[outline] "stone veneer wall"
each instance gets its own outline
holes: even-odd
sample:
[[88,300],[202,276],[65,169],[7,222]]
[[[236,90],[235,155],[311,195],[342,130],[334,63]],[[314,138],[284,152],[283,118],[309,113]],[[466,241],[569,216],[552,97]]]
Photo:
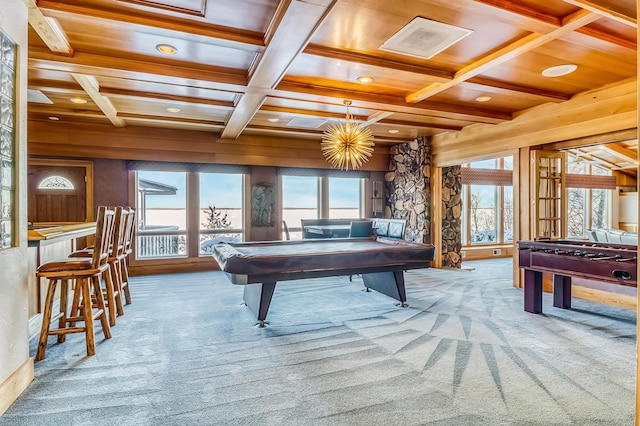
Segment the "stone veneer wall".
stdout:
[[442,198],[443,220],[442,226],[443,230],[442,247],[442,266],[450,268],[460,268],[462,260],[461,257],[461,234],[462,194],[461,173],[460,166],[442,168]]
[[408,220],[405,234],[405,239],[411,241],[429,243],[431,239],[430,231],[431,223],[431,192],[430,183],[431,145],[421,137],[409,143],[404,143],[391,147],[389,172],[385,174],[385,183],[388,196],[384,217]]

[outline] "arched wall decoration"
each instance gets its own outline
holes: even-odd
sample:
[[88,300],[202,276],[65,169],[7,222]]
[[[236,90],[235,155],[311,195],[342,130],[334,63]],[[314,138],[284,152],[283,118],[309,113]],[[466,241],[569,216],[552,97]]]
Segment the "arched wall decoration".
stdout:
[[51,176],[42,180],[42,182],[38,185],[38,189],[52,189],[71,190],[75,189],[71,181],[61,176]]

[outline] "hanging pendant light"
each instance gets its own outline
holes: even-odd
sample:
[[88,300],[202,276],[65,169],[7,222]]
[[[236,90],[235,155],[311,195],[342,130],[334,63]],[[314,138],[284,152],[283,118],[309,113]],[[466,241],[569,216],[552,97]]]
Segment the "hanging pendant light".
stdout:
[[353,117],[349,112],[349,108],[351,101],[345,99],[344,104],[347,108],[345,120],[344,124],[340,123],[330,127],[325,131],[322,139],[321,148],[323,154],[332,166],[344,170],[354,170],[360,168],[372,156],[374,143],[372,131],[366,127],[362,127],[353,121]]

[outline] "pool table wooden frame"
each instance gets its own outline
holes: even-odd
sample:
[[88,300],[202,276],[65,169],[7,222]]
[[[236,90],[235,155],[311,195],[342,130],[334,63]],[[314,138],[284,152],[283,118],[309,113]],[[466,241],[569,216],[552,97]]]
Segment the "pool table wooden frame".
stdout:
[[281,281],[334,276],[362,274],[365,288],[375,290],[399,301],[402,307],[407,306],[403,270],[428,268],[435,253],[435,246],[431,244],[423,244],[394,239],[378,237],[365,238],[326,239],[293,241],[276,241],[237,243],[222,243],[213,247],[214,258],[233,284],[245,285],[243,298],[247,306],[256,316],[261,327],[263,326],[277,282]]

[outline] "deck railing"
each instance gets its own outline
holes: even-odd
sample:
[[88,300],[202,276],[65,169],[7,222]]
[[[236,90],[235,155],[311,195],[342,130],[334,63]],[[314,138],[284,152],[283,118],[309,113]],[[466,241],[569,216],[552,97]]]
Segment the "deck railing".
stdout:
[[[176,226],[148,226],[144,229],[138,230],[137,237],[137,258],[154,258],[186,256],[186,230],[181,230]],[[200,230],[200,255],[206,255],[211,254],[212,246],[221,241],[242,241],[242,229],[228,228],[223,229],[214,229]]]
[[164,257],[173,257],[182,255],[186,255],[185,240],[186,242],[186,230],[180,231],[177,226],[150,226],[138,231],[137,240],[137,258]]

